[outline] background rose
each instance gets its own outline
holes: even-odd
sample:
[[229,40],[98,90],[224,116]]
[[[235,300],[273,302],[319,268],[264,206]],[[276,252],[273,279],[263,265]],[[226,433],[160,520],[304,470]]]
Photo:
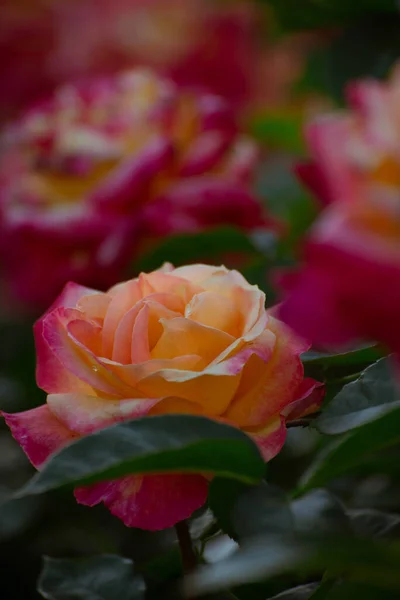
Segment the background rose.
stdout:
[[[225,268],[198,265],[176,268],[166,264],[162,269],[118,285],[104,294],[70,283],[55,304],[35,326],[38,362],[37,383],[48,393],[47,404],[19,414],[5,415],[7,423],[34,465],[39,468],[49,455],[72,440],[122,420],[148,415],[178,413],[209,416],[239,427],[253,437],[267,462],[276,455],[284,443],[286,432],[285,421],[311,411],[322,399],[321,387],[314,380],[305,379],[299,355],[310,347],[293,336],[287,328],[264,310],[265,295],[255,286],[250,286],[239,273]],[[156,476],[130,477],[75,490],[77,501],[90,506],[102,502],[127,525],[149,529],[163,529],[189,516],[206,501],[208,480],[199,475],[172,474]]]
[[112,74],[122,69],[145,66],[154,68],[171,78],[181,86],[205,90],[221,95],[238,109],[251,106],[277,105],[287,102],[291,85],[300,76],[306,56],[314,42],[314,36],[308,32],[287,36],[282,40],[269,40],[271,25],[264,11],[252,1],[215,2],[211,0],[55,0],[5,0],[0,8],[0,49],[4,60],[0,66],[2,93],[0,100],[0,119],[15,114],[16,109],[27,106],[27,102],[39,100],[63,83],[93,76]]
[[400,71],[397,67],[388,83],[369,80],[350,85],[348,94],[352,109],[344,113],[334,113],[320,118],[310,125],[308,134],[314,165],[308,173],[312,190],[321,193],[323,202],[330,204],[315,223],[304,246],[304,267],[300,273],[283,280],[283,285],[289,292],[280,309],[280,317],[302,335],[306,335],[318,346],[335,348],[364,339],[378,341],[398,352],[400,348],[400,326],[397,316],[400,299],[400,221],[399,215],[400,171],[399,151],[400,143],[399,99],[400,95]]
[[70,279],[104,289],[117,281],[133,257],[140,243],[169,233],[193,231],[218,224],[233,224],[246,229],[270,226],[271,222],[250,190],[257,154],[255,142],[239,134],[233,113],[220,97],[181,93],[172,83],[146,71],[136,70],[110,78],[91,80],[79,86],[63,86],[52,97],[28,111],[3,136],[0,158],[0,256],[14,296],[38,307],[52,302],[66,281]]

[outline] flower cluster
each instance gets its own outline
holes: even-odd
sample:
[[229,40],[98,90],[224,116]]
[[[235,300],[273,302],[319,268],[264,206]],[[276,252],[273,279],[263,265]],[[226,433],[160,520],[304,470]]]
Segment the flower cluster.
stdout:
[[150,72],[137,69],[108,78],[99,78],[77,85],[64,85],[50,98],[25,112],[3,137],[0,150],[0,254],[6,275],[15,296],[34,305],[44,306],[54,300],[67,280],[72,280],[104,289],[121,279],[124,269],[143,240],[175,232],[193,231],[226,222],[249,230],[270,224],[261,206],[250,191],[250,182],[257,159],[257,150],[253,141],[238,132],[234,115],[225,101],[214,95],[182,92],[172,83]]
[[[220,267],[197,265],[175,268],[168,264],[159,270],[120,284],[103,293],[73,284],[68,285],[58,300],[34,327],[38,359],[37,382],[48,394],[46,405],[18,414],[4,416],[8,424],[33,464],[39,469],[50,455],[73,440],[117,422],[149,415],[180,413],[206,416],[240,428],[254,439],[266,461],[274,457],[282,447],[286,433],[286,421],[310,412],[318,406],[323,395],[321,386],[314,380],[305,378],[300,356],[310,345],[295,337],[289,329],[265,310],[265,295],[255,286],[250,286],[239,272]],[[204,475],[180,474],[131,476],[75,490],[78,502],[91,506],[102,502],[128,526],[154,530],[168,527],[189,516],[206,501],[208,480]]]
[[311,184],[313,191],[322,194],[322,202],[327,206],[315,223],[304,245],[304,267],[299,273],[290,275],[282,282],[289,292],[280,309],[280,316],[300,333],[312,339],[315,344],[327,348],[337,348],[362,340],[376,340],[395,352],[400,352],[400,325],[397,315],[400,297],[400,71],[397,67],[388,83],[368,80],[353,84],[349,90],[350,110],[321,117],[309,126],[308,134],[313,160],[301,173]]

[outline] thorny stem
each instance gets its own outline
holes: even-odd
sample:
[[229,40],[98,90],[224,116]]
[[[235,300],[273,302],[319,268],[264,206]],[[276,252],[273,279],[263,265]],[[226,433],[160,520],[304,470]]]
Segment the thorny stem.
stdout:
[[182,562],[182,565],[184,574],[187,574],[194,570],[197,565],[197,559],[196,554],[194,550],[187,522],[182,520],[181,522],[176,523],[175,528],[179,544]]

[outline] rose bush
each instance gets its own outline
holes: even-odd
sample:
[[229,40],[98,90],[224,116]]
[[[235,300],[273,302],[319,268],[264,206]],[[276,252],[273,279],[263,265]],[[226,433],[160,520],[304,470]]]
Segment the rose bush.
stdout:
[[400,162],[399,158],[400,138],[399,100],[400,96],[400,71],[398,67],[388,83],[369,80],[352,85],[349,90],[351,110],[326,116],[311,124],[308,133],[315,166],[311,168],[314,191],[316,190],[316,172],[321,176],[319,189],[327,206],[312,228],[304,246],[304,267],[300,272],[283,279],[283,284],[289,292],[280,309],[280,317],[297,331],[322,347],[335,348],[364,339],[378,341],[396,352],[400,352],[400,326],[397,315],[400,298]]
[[69,279],[104,289],[119,280],[141,243],[169,233],[193,231],[218,224],[233,224],[249,230],[270,225],[260,204],[251,192],[250,185],[257,157],[257,150],[253,141],[239,134],[234,116],[226,103],[218,97],[207,94],[182,93],[172,83],[146,71],[134,70],[109,78],[91,80],[82,85],[61,87],[51,98],[28,111],[3,136],[0,155],[0,257],[14,296],[27,303],[43,307],[51,303]]
[[[35,325],[37,356],[37,384],[48,393],[46,405],[17,414],[4,414],[6,421],[32,463],[39,469],[50,455],[73,440],[119,421],[150,415],[181,413],[206,416],[235,426],[246,432],[254,439],[267,462],[282,449],[286,434],[286,421],[315,410],[323,396],[322,387],[314,380],[305,378],[300,356],[309,346],[265,310],[265,295],[255,286],[250,286],[239,272],[220,267],[197,265],[175,268],[167,264],[159,270],[120,284],[103,293],[69,283],[59,299]],[[160,475],[132,476],[75,490],[77,501],[90,506],[102,502],[128,526],[154,530],[168,527],[189,516],[206,501],[208,480],[201,475],[172,473]]]

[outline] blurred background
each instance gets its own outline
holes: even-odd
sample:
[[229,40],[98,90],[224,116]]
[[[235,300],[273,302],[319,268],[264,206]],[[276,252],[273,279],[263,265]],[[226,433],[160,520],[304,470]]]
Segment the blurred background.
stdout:
[[[322,207],[295,175],[307,154],[302,127],[313,116],[343,104],[346,83],[363,76],[385,77],[400,53],[399,20],[396,1],[384,0],[3,0],[0,7],[0,329],[0,409],[12,413],[42,404],[46,396],[35,385],[35,357],[32,326],[70,279],[100,290],[159,266],[167,260],[177,265],[201,261],[238,268],[249,280],[265,290],[270,307],[278,300],[273,272],[296,263],[302,236]],[[158,599],[157,578],[174,580],[180,572],[179,556],[173,532],[154,534],[128,530],[101,506],[90,510],[77,504],[68,493],[11,502],[6,498],[32,475],[32,468],[5,426],[0,422],[0,530],[1,600],[40,598],[35,589],[43,555],[74,557],[98,552],[118,552],[136,559],[153,581],[153,597]],[[395,511],[400,495],[399,483],[371,467],[335,484],[335,491],[353,508],[372,507]],[[291,429],[283,453],[270,465],[269,480],[289,490],[321,444],[317,432]],[[236,591],[239,599],[265,599],[293,583],[273,580]],[[207,514],[199,514],[193,521],[193,536],[199,535],[210,525]]]

